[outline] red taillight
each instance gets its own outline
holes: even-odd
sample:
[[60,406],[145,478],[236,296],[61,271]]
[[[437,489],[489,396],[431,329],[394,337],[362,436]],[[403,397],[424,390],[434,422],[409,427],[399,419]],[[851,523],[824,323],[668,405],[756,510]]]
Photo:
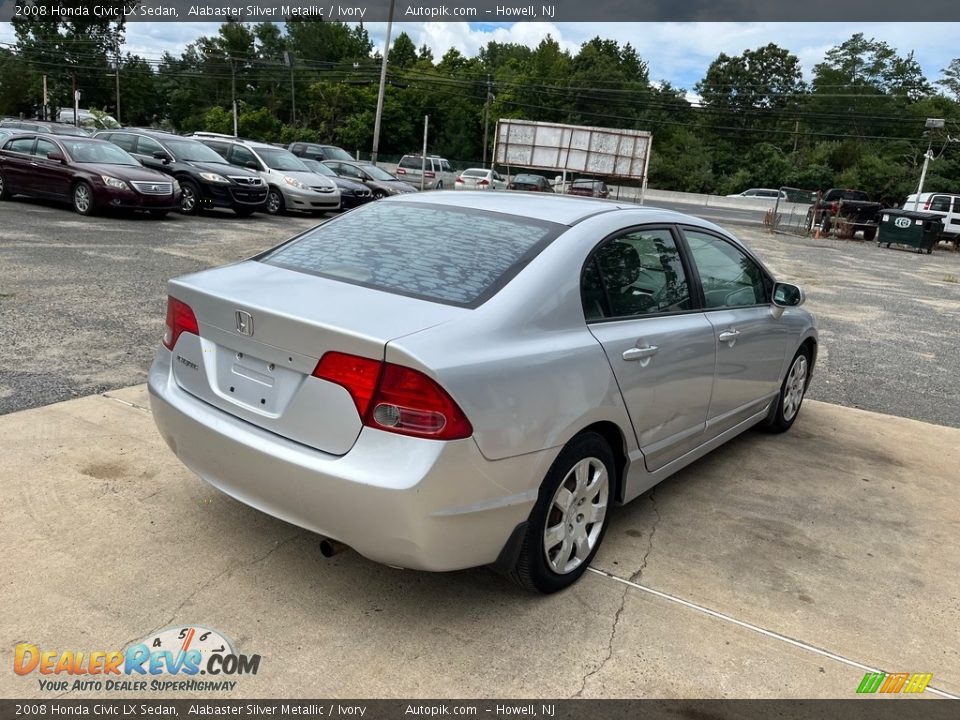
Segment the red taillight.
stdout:
[[836,202],[832,202],[830,206],[831,213],[836,213],[838,209],[838,203]]
[[488,179],[483,179],[477,182],[478,187],[479,186],[487,186],[490,184]]
[[464,181],[462,177],[457,177],[455,182],[459,184],[464,184]]
[[428,178],[434,178],[436,174],[432,171],[424,171],[424,176]]
[[351,394],[364,425],[399,434],[441,440],[452,440],[470,437],[473,428],[460,408],[439,384],[419,371],[401,366],[337,352],[330,352],[321,357],[313,376],[342,385]]
[[924,210],[929,210],[931,206],[931,200],[928,200],[924,205]]
[[396,171],[397,174],[406,174],[406,170],[403,168],[398,167]]
[[377,385],[382,363],[378,361],[338,352],[328,352],[321,358],[312,374],[315,377],[333,382],[346,388],[352,397],[361,417],[365,416]]
[[185,332],[199,336],[198,324],[194,313],[190,306],[175,298],[168,296],[165,331],[162,342],[169,350],[173,350],[180,335]]

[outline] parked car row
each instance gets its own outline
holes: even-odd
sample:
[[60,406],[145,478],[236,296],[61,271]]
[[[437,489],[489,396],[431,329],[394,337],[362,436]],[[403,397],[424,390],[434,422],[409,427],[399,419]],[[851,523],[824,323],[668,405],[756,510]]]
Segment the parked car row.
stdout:
[[[144,210],[159,217],[174,209],[188,215],[215,208],[225,208],[245,217],[257,212],[276,214],[289,210],[320,214],[341,209],[346,210],[389,195],[414,192],[418,189],[372,164],[354,161],[339,147],[307,143],[292,143],[289,148],[213,133],[199,132],[184,136],[143,128],[103,129],[91,137],[84,130],[56,123],[5,120],[0,125],[0,198],[21,195],[70,202],[78,213],[87,214],[110,208]],[[122,170],[104,172],[103,164]]]

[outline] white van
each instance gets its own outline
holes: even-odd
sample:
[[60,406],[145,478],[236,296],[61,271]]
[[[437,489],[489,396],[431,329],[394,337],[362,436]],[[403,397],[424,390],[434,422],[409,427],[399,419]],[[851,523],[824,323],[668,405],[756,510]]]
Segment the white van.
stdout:
[[909,195],[902,208],[906,210],[915,210],[932,213],[941,216],[944,227],[943,234],[956,243],[960,240],[960,195],[944,193],[922,193],[919,197],[915,194]]

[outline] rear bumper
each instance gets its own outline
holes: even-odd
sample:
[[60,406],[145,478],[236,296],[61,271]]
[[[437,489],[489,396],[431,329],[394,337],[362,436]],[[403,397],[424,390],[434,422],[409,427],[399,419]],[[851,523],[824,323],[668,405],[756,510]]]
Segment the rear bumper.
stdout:
[[541,481],[559,448],[491,462],[482,456],[473,438],[450,442],[415,439],[364,427],[351,451],[342,456],[329,455],[275,435],[217,409],[180,389],[171,375],[171,353],[161,348],[148,375],[151,407],[160,434],[183,463],[214,487],[250,506],[278,518],[345,543],[372,560],[397,567],[435,571],[454,570],[495,563],[514,529],[529,517]]

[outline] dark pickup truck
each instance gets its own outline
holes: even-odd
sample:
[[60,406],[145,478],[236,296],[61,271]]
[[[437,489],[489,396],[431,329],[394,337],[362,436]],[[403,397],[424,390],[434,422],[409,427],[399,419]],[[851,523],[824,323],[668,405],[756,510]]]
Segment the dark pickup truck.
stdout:
[[839,238],[852,238],[857,231],[862,231],[865,241],[875,240],[882,207],[880,203],[870,202],[866,193],[862,191],[845,189],[831,189],[819,195],[807,213],[807,226],[810,230],[818,225],[822,234],[826,235],[833,229]]

